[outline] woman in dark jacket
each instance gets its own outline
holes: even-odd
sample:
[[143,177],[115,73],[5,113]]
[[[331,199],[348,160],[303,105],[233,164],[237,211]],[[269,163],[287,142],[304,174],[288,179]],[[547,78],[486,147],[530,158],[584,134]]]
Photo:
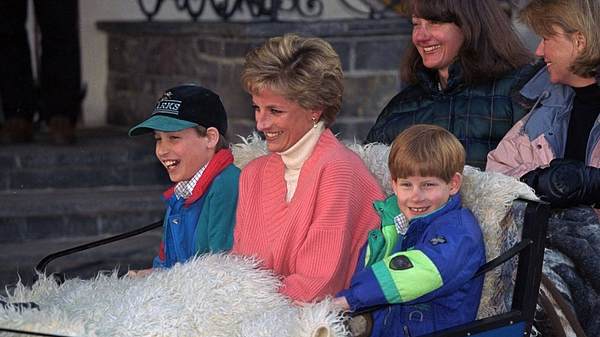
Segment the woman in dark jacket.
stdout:
[[405,8],[413,22],[412,43],[404,56],[401,72],[402,80],[409,85],[393,98],[383,110],[367,136],[367,142],[380,142],[388,144],[402,131],[413,124],[434,124],[446,128],[458,138],[466,149],[467,164],[484,168],[487,153],[494,148],[514,123],[524,115],[524,111],[513,103],[512,96],[533,72],[528,65],[532,58],[513,29],[510,20],[495,0],[411,0]]

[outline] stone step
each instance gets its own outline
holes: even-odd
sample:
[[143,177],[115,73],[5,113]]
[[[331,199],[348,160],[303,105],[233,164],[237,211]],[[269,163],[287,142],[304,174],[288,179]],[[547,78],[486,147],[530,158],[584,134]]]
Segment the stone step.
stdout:
[[[60,250],[139,228],[162,219],[165,205],[160,199],[161,193],[171,184],[165,171],[155,158],[152,136],[131,138],[127,137],[127,128],[117,127],[91,129],[77,129],[77,144],[66,146],[49,145],[48,134],[44,131],[35,133],[34,142],[20,145],[0,146],[0,286],[14,284],[19,278],[29,285],[34,278],[34,267],[43,257]],[[159,244],[161,233],[160,228],[144,235],[61,258],[48,266],[49,272],[63,273],[68,277],[93,277],[100,270],[111,270],[119,266],[121,274],[129,268],[146,268],[150,266]]]
[[117,234],[143,226],[161,219],[164,211],[164,203],[160,200],[161,193],[165,190],[166,186],[138,186],[140,187],[59,189],[53,190],[25,190],[4,192],[0,192],[0,242],[23,242],[33,240],[92,236],[108,234]]
[[120,127],[101,128],[77,130],[77,144],[66,146],[51,146],[46,140],[47,135],[43,133],[37,134],[34,143],[5,146],[0,147],[0,191],[13,191],[25,189],[72,188],[83,187],[118,186],[165,185],[169,183],[168,175],[155,157],[152,136],[131,138],[127,136],[127,129]]

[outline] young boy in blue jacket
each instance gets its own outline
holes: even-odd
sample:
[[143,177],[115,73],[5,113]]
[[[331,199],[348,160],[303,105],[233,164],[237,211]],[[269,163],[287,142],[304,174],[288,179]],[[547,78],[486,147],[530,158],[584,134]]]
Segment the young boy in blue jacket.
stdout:
[[349,288],[340,292],[334,302],[346,310],[355,311],[371,311],[373,327],[370,336],[414,337],[475,320],[479,305],[484,277],[472,278],[479,267],[486,262],[483,238],[478,221],[468,209],[462,207],[459,193],[466,153],[460,142],[448,130],[432,125],[414,125],[398,135],[391,146],[388,163],[395,194],[382,201],[376,201],[374,205],[381,218],[381,228],[371,231],[367,243],[363,250]]
[[[166,169],[170,178],[175,184],[163,194],[167,207],[163,228],[163,237],[158,255],[153,262],[153,268],[168,268],[179,262],[183,263],[191,257],[203,253],[225,251],[231,249],[238,193],[239,169],[233,165],[233,156],[224,137],[227,129],[227,118],[225,110],[218,95],[207,89],[196,85],[182,85],[166,91],[156,105],[150,117],[129,130],[129,136],[135,136],[153,132],[156,143],[155,152],[158,159]],[[129,272],[130,276],[147,274],[149,270]]]

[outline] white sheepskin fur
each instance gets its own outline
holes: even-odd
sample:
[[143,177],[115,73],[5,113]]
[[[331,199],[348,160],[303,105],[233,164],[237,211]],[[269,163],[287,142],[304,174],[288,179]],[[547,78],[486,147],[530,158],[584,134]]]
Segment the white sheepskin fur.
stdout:
[[232,144],[231,147],[235,162],[234,163],[237,167],[241,169],[252,160],[260,156],[268,154],[266,142],[262,140],[257,133],[253,133],[253,134],[245,138],[240,136],[241,143]]
[[[539,200],[532,189],[527,185],[512,177],[493,172],[482,172],[475,168],[465,165],[463,184],[461,190],[463,205],[471,210],[480,223],[486,248],[486,260],[488,261],[498,256],[518,242],[521,231],[512,217],[511,208],[513,201],[518,198],[535,201]],[[516,275],[515,260],[511,263],[507,263],[486,273],[482,295],[478,314],[478,318],[483,318],[509,311],[511,302],[514,279]]]
[[16,291],[7,300],[11,302],[36,302],[41,310],[28,310],[20,312],[9,309],[0,310],[0,326],[24,330],[76,336],[205,336],[209,337],[256,336],[296,336],[312,337],[319,331],[320,336],[341,337],[347,334],[341,314],[332,308],[329,300],[298,307],[278,293],[280,280],[269,271],[257,268],[258,262],[251,259],[230,255],[215,254],[202,256],[183,264],[179,264],[168,270],[158,270],[146,277],[140,278],[117,277],[115,273],[98,275],[93,281],[71,279],[60,285],[56,284],[52,278],[41,278],[31,289],[19,285]]
[[[0,327],[76,336],[242,336],[336,337],[348,335],[343,316],[327,299],[319,303],[297,307],[279,293],[280,280],[269,271],[261,270],[255,260],[227,255],[215,254],[202,256],[186,263],[177,265],[168,270],[156,271],[144,278],[118,278],[115,273],[100,274],[93,280],[71,279],[58,286],[51,278],[43,277],[30,288],[18,285],[16,290],[5,299],[9,302],[36,302],[41,310],[27,310],[20,312],[10,309],[0,309]],[[532,190],[526,185],[513,178],[495,173],[482,172],[466,165],[461,192],[464,206],[470,208],[482,225],[488,260],[497,256],[516,241],[519,235],[519,230],[510,216],[511,203],[517,198],[537,200]],[[500,277],[500,272],[495,271],[486,275],[479,317],[486,317],[509,310],[504,294],[511,288],[511,280]],[[380,144],[346,144],[349,148],[359,155],[387,193],[391,193],[391,182],[387,166],[388,146]],[[267,153],[265,142],[255,134],[232,146],[236,165],[242,169],[250,160]]]

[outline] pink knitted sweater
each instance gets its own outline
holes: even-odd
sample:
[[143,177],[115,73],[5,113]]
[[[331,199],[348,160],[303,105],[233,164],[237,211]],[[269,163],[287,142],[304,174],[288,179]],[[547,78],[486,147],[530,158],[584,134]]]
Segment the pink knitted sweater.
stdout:
[[254,159],[242,170],[232,253],[255,256],[261,259],[264,267],[274,270],[283,280],[282,293],[295,300],[308,302],[321,299],[327,295],[332,295],[348,286],[362,246],[366,241],[368,232],[379,225],[379,219],[372,205],[373,201],[385,198],[380,187],[360,158],[338,141],[330,130],[324,130],[312,153],[302,166],[296,191],[289,204],[285,202],[286,195],[285,168],[280,156],[274,153]]

